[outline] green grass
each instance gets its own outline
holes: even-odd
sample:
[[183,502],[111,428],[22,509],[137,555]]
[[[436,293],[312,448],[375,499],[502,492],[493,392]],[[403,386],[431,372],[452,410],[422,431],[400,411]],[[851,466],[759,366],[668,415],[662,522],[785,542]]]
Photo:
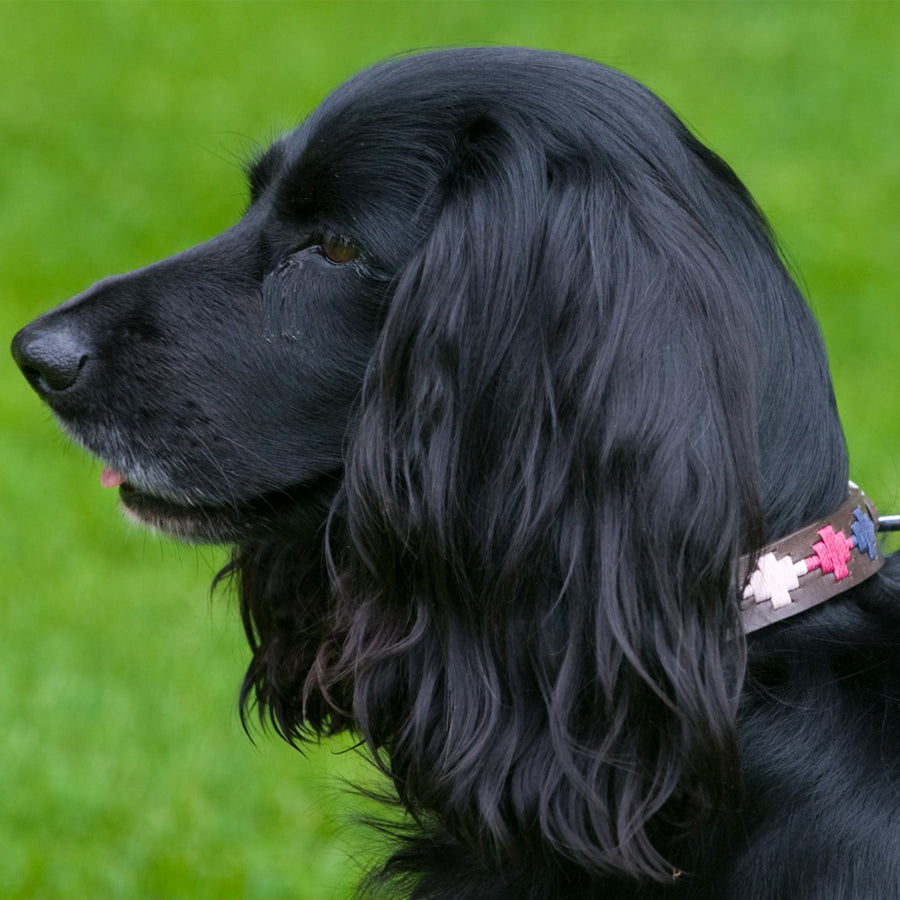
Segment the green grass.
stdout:
[[[900,242],[900,62],[900,5],[889,3],[249,3],[0,4],[0,333],[8,337],[29,318],[109,273],[136,267],[217,233],[238,215],[244,202],[239,160],[305,115],[333,85],[368,62],[411,48],[470,43],[513,43],[560,49],[597,58],[634,74],[662,95],[742,176],[772,220],[823,324],[856,477],[885,511],[900,506],[900,417],[895,397],[900,371],[896,264]],[[333,775],[359,774],[362,765],[335,745],[312,749],[306,760],[270,736],[247,741],[234,712],[237,687],[247,656],[227,592],[208,601],[208,584],[222,553],[179,548],[126,526],[97,482],[98,468],[67,444],[5,356],[0,359],[0,615],[0,896],[7,898],[326,898],[347,896],[368,838],[348,825],[352,807]]]

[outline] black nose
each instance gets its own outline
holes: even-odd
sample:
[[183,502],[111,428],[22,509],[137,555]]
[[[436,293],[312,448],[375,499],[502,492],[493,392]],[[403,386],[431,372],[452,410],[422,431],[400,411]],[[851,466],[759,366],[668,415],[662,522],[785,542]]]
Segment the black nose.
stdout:
[[89,347],[81,335],[69,325],[41,318],[22,329],[13,339],[11,349],[14,359],[31,386],[44,398],[71,389],[77,381],[90,357]]

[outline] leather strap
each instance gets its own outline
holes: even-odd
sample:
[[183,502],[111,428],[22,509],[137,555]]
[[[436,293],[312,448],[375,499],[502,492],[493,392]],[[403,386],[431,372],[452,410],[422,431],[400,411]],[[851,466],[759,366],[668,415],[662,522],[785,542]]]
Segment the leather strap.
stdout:
[[867,579],[882,567],[884,559],[876,540],[879,522],[876,508],[857,486],[850,482],[848,499],[831,515],[767,546],[754,556],[755,569],[748,573],[751,557],[742,557],[740,564],[741,584],[745,585],[741,608],[744,631],[749,633],[804,611],[825,601]]

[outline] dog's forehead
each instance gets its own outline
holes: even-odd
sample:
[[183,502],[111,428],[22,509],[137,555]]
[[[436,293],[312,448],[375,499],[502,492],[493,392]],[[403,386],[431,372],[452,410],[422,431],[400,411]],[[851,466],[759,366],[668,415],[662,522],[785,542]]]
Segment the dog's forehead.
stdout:
[[327,183],[330,197],[363,184],[368,194],[377,184],[399,188],[416,182],[421,189],[435,174],[445,170],[460,132],[468,129],[473,121],[492,111],[497,114],[533,103],[536,95],[528,90],[526,82],[547,79],[547,55],[509,49],[493,51],[442,51],[381,63],[359,73],[333,90],[299,126],[276,142],[250,168],[251,185],[264,186],[275,179],[308,193],[315,185]]
[[423,143],[392,128],[385,128],[383,121],[375,112],[362,115],[341,117],[323,126],[321,120],[304,123],[268,150],[254,169],[258,175],[272,184],[276,210],[287,220],[328,219],[350,226],[362,216],[381,218],[402,207],[409,211],[432,192],[445,165],[427,157],[434,156]]
[[556,111],[560,101],[589,80],[588,74],[603,71],[614,77],[624,77],[593,62],[559,54],[515,48],[472,48],[431,52],[382,62],[360,72],[334,89],[282,143],[286,161],[292,165],[320,152],[349,158],[355,155],[368,158],[387,151],[398,161],[414,153],[447,151],[447,139],[485,113],[497,116],[533,113],[545,104]]
[[440,51],[377,64],[337,87],[298,127],[274,144],[249,171],[254,197],[268,191],[279,219],[305,227],[319,222],[366,247],[370,241],[365,232],[393,233],[393,243],[407,244],[429,231],[429,223],[456,171],[477,157],[488,160],[486,172],[517,147],[525,160],[533,160],[535,171],[566,166],[582,171],[582,156],[596,157],[605,142],[610,152],[625,153],[626,145],[641,145],[643,156],[650,157],[652,142],[672,129],[663,121],[668,111],[658,100],[626,76],[591,61],[546,52],[491,48],[482,50]]
[[397,106],[398,98],[382,85],[362,90],[338,88],[307,119],[257,157],[247,171],[253,201],[268,192],[281,219],[302,223],[317,220],[332,221],[351,238],[354,228],[367,228],[363,216],[386,224],[384,216],[410,219],[414,213],[422,213],[448,167],[453,150],[457,116],[442,115],[440,97],[410,96],[401,110]]

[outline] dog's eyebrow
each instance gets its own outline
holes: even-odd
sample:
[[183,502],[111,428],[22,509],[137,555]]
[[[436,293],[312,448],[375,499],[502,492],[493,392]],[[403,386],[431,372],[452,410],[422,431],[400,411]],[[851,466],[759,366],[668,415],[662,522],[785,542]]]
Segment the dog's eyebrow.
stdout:
[[245,174],[249,184],[251,204],[257,200],[271,180],[285,158],[284,150],[280,144],[275,143],[249,161],[245,166]]

